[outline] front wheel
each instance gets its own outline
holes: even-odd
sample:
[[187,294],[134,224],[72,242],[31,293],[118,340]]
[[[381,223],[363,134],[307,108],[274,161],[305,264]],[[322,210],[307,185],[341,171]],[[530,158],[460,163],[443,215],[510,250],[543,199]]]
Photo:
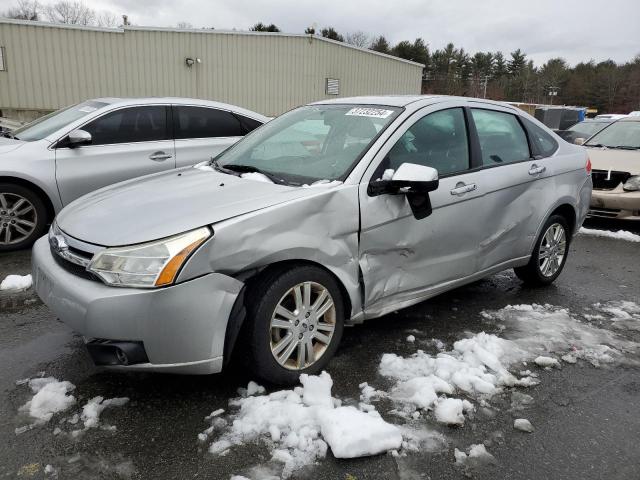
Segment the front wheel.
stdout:
[[31,246],[35,240],[44,234],[48,220],[46,208],[41,198],[31,190],[23,186],[10,183],[0,183],[0,252],[15,250]]
[[325,367],[337,349],[343,332],[344,314],[341,293],[336,281],[329,273],[317,267],[305,265],[271,272],[252,286],[248,298],[248,312],[246,338],[249,350],[247,357],[249,367],[261,379],[278,384],[295,384],[302,373],[317,374]]
[[526,284],[536,286],[549,285],[560,275],[566,262],[569,246],[569,229],[565,218],[559,215],[552,215],[547,221],[543,227],[542,232],[535,245],[529,262],[526,266],[514,268],[514,270],[517,276]]

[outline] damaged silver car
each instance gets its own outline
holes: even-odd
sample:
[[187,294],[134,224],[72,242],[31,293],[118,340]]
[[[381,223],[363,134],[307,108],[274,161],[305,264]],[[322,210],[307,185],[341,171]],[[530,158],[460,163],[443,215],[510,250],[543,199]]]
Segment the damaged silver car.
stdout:
[[261,127],[211,161],[190,168],[147,176],[98,190],[70,204],[59,213],[48,235],[34,245],[33,268],[37,294],[64,322],[83,335],[95,364],[119,369],[204,374],[219,372],[235,353],[261,378],[276,383],[293,383],[301,373],[316,373],[325,367],[337,349],[345,325],[353,325],[417,303],[438,294],[511,267],[524,282],[541,285],[552,283],[564,268],[570,241],[587,213],[591,192],[590,164],[584,148],[564,142],[535,119],[515,107],[491,101],[438,96],[350,97],[296,108]]

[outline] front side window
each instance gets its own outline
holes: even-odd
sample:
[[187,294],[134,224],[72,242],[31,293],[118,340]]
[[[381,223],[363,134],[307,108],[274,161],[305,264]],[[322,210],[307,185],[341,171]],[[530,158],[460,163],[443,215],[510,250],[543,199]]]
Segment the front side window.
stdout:
[[344,180],[356,163],[379,134],[395,119],[402,109],[384,106],[348,105],[312,105],[295,109],[267,123],[216,158],[217,165],[228,170],[245,171],[258,170],[284,183],[295,185],[307,184],[322,180]]
[[225,111],[212,108],[184,106],[173,106],[174,118],[174,138],[178,139],[201,138],[228,137],[242,136],[244,133],[240,121],[232,113]]
[[54,133],[67,125],[80,119],[108,105],[108,103],[93,101],[88,101],[53,112],[37,119],[32,122],[13,131],[12,134],[16,139],[27,141],[35,141],[40,140]]
[[549,157],[557,150],[559,145],[551,135],[542,128],[529,120],[525,118],[521,118],[529,134],[529,137],[532,142],[537,154],[543,157]]
[[612,124],[590,138],[586,146],[602,146],[610,148],[633,150],[640,149],[640,121],[617,121]]
[[526,160],[530,158],[530,153],[526,134],[515,115],[498,111],[479,109],[472,109],[472,115],[477,131],[481,149],[483,166],[490,166],[502,165]]
[[441,176],[457,173],[469,169],[469,150],[466,123],[463,108],[453,108],[432,113],[423,117],[410,127],[390,150],[381,166],[383,170],[389,168],[395,170],[404,163],[411,163],[435,168]]
[[81,128],[92,135],[92,145],[101,145],[152,141],[167,140],[166,106],[141,106],[136,107],[125,108],[108,113],[84,126]]

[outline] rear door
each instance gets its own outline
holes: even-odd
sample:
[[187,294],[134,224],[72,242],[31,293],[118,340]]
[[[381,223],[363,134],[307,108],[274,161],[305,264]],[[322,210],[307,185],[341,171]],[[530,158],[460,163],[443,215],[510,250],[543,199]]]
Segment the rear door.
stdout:
[[175,141],[176,157],[176,163],[178,167],[189,166],[207,160],[217,155],[240,139],[244,135],[261,124],[257,121],[223,110],[210,107],[183,105],[173,105],[173,133]]
[[473,125],[480,143],[482,169],[479,173],[479,180],[485,189],[482,236],[479,242],[477,270],[482,271],[530,254],[531,245],[543,216],[546,212],[545,186],[549,176],[549,172],[542,156],[538,155],[531,143],[520,117],[506,108],[485,105],[470,108]]
[[167,105],[146,105],[125,107],[110,111],[80,127],[92,135],[92,144],[73,148],[69,147],[64,138],[59,141],[55,149],[56,167],[56,179],[62,202],[66,204],[85,194],[105,186],[129,179],[174,168],[175,164],[173,140],[169,137],[167,118],[169,110]]

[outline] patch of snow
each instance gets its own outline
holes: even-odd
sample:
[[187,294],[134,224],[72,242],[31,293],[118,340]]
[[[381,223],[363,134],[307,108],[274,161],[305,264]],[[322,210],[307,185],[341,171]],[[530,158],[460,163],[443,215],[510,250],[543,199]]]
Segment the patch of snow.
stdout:
[[406,337],[406,341],[410,343],[414,343],[415,341],[415,337],[414,335],[410,335]]
[[385,169],[381,178],[381,180],[386,181],[392,180],[395,170],[393,169]]
[[[634,302],[621,300],[623,301],[611,301],[604,304],[598,303],[594,304],[594,308],[608,315],[613,327],[620,329],[624,329],[640,331],[640,305]],[[599,319],[607,319],[603,316],[599,315]],[[587,319],[587,314],[583,316]]]
[[32,276],[33,275],[29,274],[24,276],[18,275],[10,275],[6,276],[4,280],[0,284],[0,291],[9,290],[24,290],[30,288],[32,285]]
[[239,388],[237,393],[243,397],[251,396],[257,394],[264,394],[266,391],[264,387],[260,385],[253,381],[249,381],[247,388]]
[[94,428],[98,426],[101,413],[108,407],[117,407],[125,405],[130,399],[126,397],[122,397],[107,399],[105,399],[101,396],[96,396],[88,401],[83,407],[83,408],[80,418],[83,421],[85,430],[90,428]]
[[446,398],[437,402],[434,412],[435,417],[438,422],[450,425],[456,425],[461,426],[464,424],[465,418],[463,413],[467,411],[473,411],[474,409],[473,405],[468,401],[454,398]]
[[326,179],[322,180],[319,180],[310,184],[303,184],[302,187],[305,188],[330,188],[338,186],[343,184],[343,182],[341,181],[335,180],[331,181]]
[[36,424],[44,423],[48,422],[55,413],[64,411],[76,403],[76,398],[68,393],[76,389],[74,385],[67,381],[60,381],[53,377],[47,377],[45,378],[36,378],[29,380],[28,384],[34,394],[34,396],[22,406],[19,410],[26,413],[36,420]]
[[561,358],[564,362],[568,363],[573,364],[577,363],[577,359],[574,355],[570,354],[566,354],[561,357]]
[[240,177],[245,179],[262,182],[269,183],[275,183],[265,175],[261,173],[257,172],[247,172],[241,174]]
[[579,234],[604,238],[608,238],[628,241],[631,242],[640,242],[640,235],[635,234],[628,231],[622,230],[614,231],[591,229],[583,227],[579,229]]
[[455,461],[456,465],[465,467],[476,468],[488,464],[492,464],[496,463],[495,457],[488,452],[484,444],[474,444],[465,452],[455,448],[454,453]]
[[52,465],[48,464],[44,467],[44,472],[45,476],[57,476],[57,472],[55,468]]
[[529,433],[531,433],[535,430],[533,426],[528,419],[519,418],[514,420],[514,428],[521,431]]
[[561,366],[558,360],[554,358],[546,356],[539,356],[534,359],[534,363],[539,366],[544,368],[547,367],[547,368],[552,367],[557,367]]

